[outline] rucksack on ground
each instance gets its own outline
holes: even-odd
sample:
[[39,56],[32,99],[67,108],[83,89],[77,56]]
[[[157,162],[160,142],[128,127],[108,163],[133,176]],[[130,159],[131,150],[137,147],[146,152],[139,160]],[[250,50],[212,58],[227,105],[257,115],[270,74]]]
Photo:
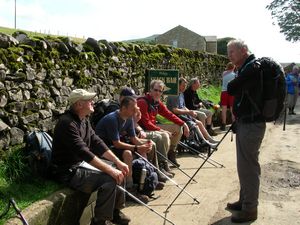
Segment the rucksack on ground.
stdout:
[[34,131],[30,133],[29,133],[26,138],[26,153],[28,160],[29,165],[31,168],[33,174],[39,176],[44,177],[48,177],[50,173],[51,158],[52,152],[52,137],[47,133],[43,131]]
[[90,119],[91,124],[94,130],[99,120],[103,118],[106,115],[119,109],[120,107],[118,102],[114,100],[106,99],[104,99],[99,101],[94,104],[94,112],[91,114]]
[[136,159],[135,158],[132,162],[132,173],[133,183],[137,185],[138,187],[140,184],[140,180],[142,172],[142,169],[145,168],[147,172],[146,171],[146,175],[143,188],[142,190],[138,190],[140,193],[148,196],[151,197],[159,181],[158,180],[158,176],[156,172],[153,167],[144,161],[144,159],[140,158]]
[[277,120],[281,114],[284,108],[284,104],[286,95],[286,85],[284,73],[282,66],[271,58],[267,57],[263,57],[255,60],[255,62],[260,66],[261,72],[262,93],[263,97],[263,106],[260,110],[257,105],[250,99],[250,100],[258,112],[265,118],[266,122],[271,122]]

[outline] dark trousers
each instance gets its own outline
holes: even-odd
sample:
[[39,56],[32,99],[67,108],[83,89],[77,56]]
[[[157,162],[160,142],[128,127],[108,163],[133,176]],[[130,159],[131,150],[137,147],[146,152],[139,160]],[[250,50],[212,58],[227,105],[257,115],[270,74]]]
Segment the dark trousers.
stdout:
[[74,189],[81,191],[85,193],[91,193],[97,190],[97,198],[95,208],[94,207],[95,218],[99,220],[113,220],[113,209],[120,209],[124,207],[124,199],[125,197],[123,192],[116,188],[116,181],[112,177],[107,174],[103,172],[85,168],[78,167],[74,175],[70,181],[69,186]]
[[240,121],[237,121],[236,143],[237,155],[237,168],[240,185],[240,198],[239,200],[242,204],[242,210],[250,210],[256,208],[258,204],[259,189],[260,181],[260,177],[261,171],[259,161],[259,149],[263,139],[265,133],[266,125],[264,122],[250,123],[244,123]]

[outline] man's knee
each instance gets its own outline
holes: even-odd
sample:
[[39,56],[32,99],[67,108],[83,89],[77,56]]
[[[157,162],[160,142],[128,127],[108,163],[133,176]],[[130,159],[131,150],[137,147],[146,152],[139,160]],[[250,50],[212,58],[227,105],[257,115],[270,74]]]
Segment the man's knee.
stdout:
[[128,162],[128,161],[132,161],[133,159],[132,152],[129,150],[124,150],[122,155],[123,159],[123,161]]

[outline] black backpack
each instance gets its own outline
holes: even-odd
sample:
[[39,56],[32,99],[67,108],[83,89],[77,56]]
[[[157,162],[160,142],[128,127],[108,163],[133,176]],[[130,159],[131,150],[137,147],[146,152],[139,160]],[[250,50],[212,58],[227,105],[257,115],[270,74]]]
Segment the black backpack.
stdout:
[[132,160],[132,173],[133,183],[138,185],[139,187],[140,183],[140,180],[142,172],[142,169],[146,168],[146,175],[143,188],[142,190],[138,190],[140,193],[148,196],[151,197],[159,181],[158,180],[158,176],[154,169],[150,164],[145,162],[144,159],[140,158],[139,158]]
[[90,119],[91,124],[94,130],[99,120],[103,118],[106,115],[119,109],[120,107],[119,103],[116,101],[108,99],[104,99],[99,101],[94,104],[94,112],[91,114]]
[[254,102],[250,97],[249,99],[251,103],[254,107],[256,111],[264,117],[266,122],[271,122],[277,120],[281,114],[284,108],[284,103],[286,95],[286,85],[284,73],[282,66],[271,58],[267,57],[263,57],[255,60],[254,64],[255,63],[260,67],[261,73],[260,80],[261,78],[261,90],[263,98],[263,105],[261,109]]
[[36,175],[43,177],[48,177],[50,174],[51,157],[52,153],[52,140],[51,136],[47,133],[43,131],[34,131],[30,133],[29,133],[26,138],[26,153],[29,165],[31,169],[33,174]]

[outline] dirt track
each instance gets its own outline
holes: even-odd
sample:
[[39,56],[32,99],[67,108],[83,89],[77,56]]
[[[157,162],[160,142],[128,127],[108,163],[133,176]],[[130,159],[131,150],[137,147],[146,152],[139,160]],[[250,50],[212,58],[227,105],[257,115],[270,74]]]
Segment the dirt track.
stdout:
[[[300,107],[296,108],[297,115],[287,116],[287,120],[286,131],[283,131],[283,124],[276,125],[268,124],[266,134],[261,148],[260,159],[262,169],[258,219],[252,223],[243,223],[250,224],[268,225],[272,224],[281,225],[293,225],[300,224],[300,153]],[[186,191],[199,200],[201,204],[193,204],[193,199],[183,192],[170,208],[168,214],[163,214],[166,209],[180,191],[181,190],[169,181],[163,191],[156,191],[156,194],[159,198],[150,202],[149,206],[169,219],[176,225],[227,225],[231,224],[230,219],[231,213],[225,210],[227,202],[231,202],[237,200],[239,187],[236,169],[235,135],[231,143],[231,133],[229,133],[220,146],[217,152],[212,155],[211,159],[225,166],[225,168],[215,167],[207,162],[195,177],[197,183],[192,182],[187,188]],[[143,224],[148,225],[170,224],[149,210],[145,207],[129,203],[124,211],[127,214],[132,218],[131,225],[139,225]],[[190,154],[184,154],[179,156],[179,161],[183,170],[190,175],[194,173],[204,160]],[[179,171],[175,169],[176,173],[175,180],[180,186],[184,186],[189,178],[184,175]],[[224,133],[218,134],[217,139],[221,139]]]

